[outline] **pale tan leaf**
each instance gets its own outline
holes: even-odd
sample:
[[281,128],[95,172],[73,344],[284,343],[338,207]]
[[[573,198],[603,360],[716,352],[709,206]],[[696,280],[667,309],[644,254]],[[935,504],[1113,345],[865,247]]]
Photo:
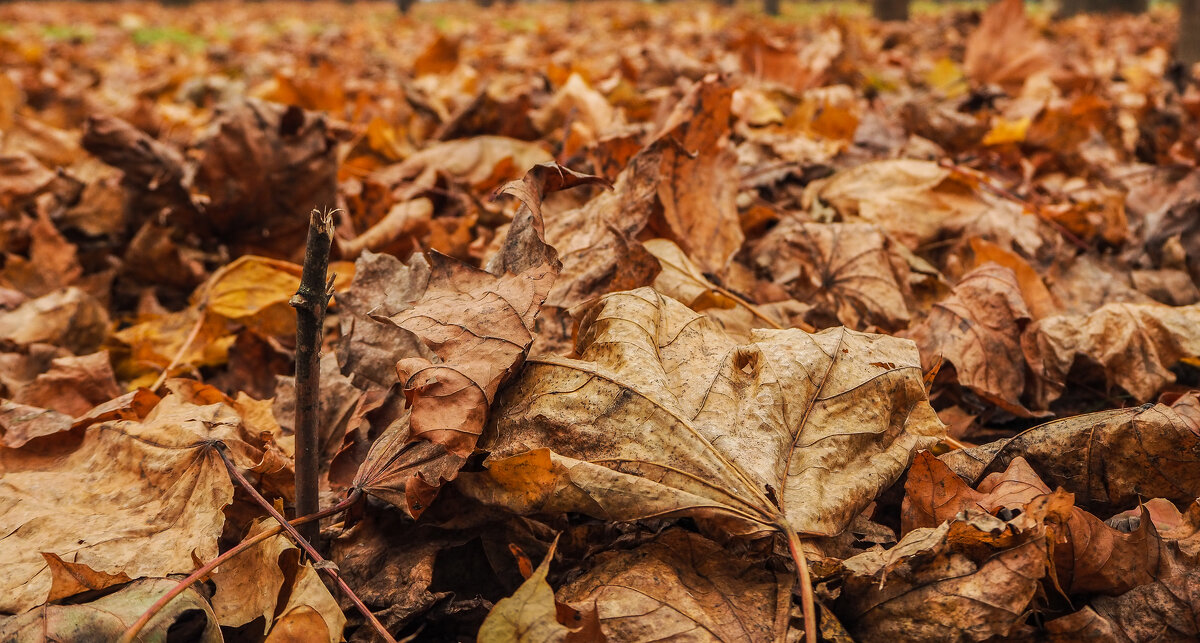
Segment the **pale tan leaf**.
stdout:
[[1037,217],[1016,205],[977,188],[972,177],[933,162],[910,159],[897,159],[870,162],[838,173],[816,189],[816,196],[846,216],[853,215],[879,225],[892,237],[914,251],[944,235],[977,236],[1005,248],[1018,249],[1031,257],[1044,245]]
[[760,563],[738,557],[700,535],[675,529],[632,551],[611,551],[597,557],[588,571],[559,590],[558,599],[579,606],[594,606],[603,632],[610,641],[645,641],[669,639],[696,641],[760,642],[788,640],[792,588],[796,577],[788,572],[768,570]]
[[42,553],[53,553],[108,574],[124,573],[133,578],[191,572],[196,558],[214,559],[225,519],[222,509],[233,501],[233,487],[223,462],[214,449],[214,440],[224,441],[238,466],[248,469],[270,462],[281,466],[259,474],[266,492],[285,496],[291,493],[282,488],[292,477],[290,465],[272,444],[262,442],[259,435],[249,435],[232,405],[219,391],[194,382],[168,381],[172,392],[152,409],[143,421],[113,420],[87,426],[79,440],[49,438],[18,449],[0,449],[0,513],[14,530],[0,542],[0,611],[20,612],[45,600],[53,578]]
[[[6,621],[0,628],[0,639],[7,641],[114,641],[161,597],[178,584],[178,580],[163,578],[149,578],[136,581],[114,593],[91,602],[77,605],[43,605]],[[199,643],[219,643],[223,640],[219,626],[205,598],[194,588],[189,588],[165,606],[141,631],[140,639],[146,641],[167,641],[169,633]]]
[[495,431],[488,439],[491,473],[465,481],[463,486],[481,497],[526,511],[550,507],[582,511],[605,519],[627,520],[666,515],[690,514],[718,521],[733,533],[759,533],[788,526],[801,533],[835,535],[906,467],[914,452],[935,442],[944,429],[925,399],[918,359],[912,343],[883,336],[862,334],[839,328],[812,335],[797,330],[756,331],[752,343],[738,346],[711,321],[650,289],[608,295],[587,311],[580,324],[579,359],[543,358],[530,361],[520,379],[499,402]]
[[908,301],[911,297],[908,266],[891,241],[877,226],[861,223],[820,224],[803,222],[793,218],[782,222],[751,247],[751,256],[755,267],[777,285],[782,287],[797,300],[813,306],[808,321],[819,328],[840,324],[860,330],[872,325],[894,330],[906,326],[910,318]]
[[1017,457],[1023,457],[1049,486],[1060,486],[1073,493],[1081,506],[1101,515],[1108,515],[1132,507],[1142,498],[1164,498],[1178,502],[1190,502],[1200,495],[1200,467],[1200,428],[1172,407],[1146,404],[1140,407],[1104,411],[1056,420],[1030,429],[1012,438],[969,449],[956,450],[939,458],[964,479],[974,481],[1004,469]]
[[[216,589],[211,601],[213,611],[218,622],[224,626],[237,627],[249,622],[260,616],[264,618],[264,631],[269,630],[276,611],[277,602],[285,581],[284,573],[280,568],[279,558],[283,551],[293,547],[284,535],[276,535],[240,554],[218,567],[211,578]],[[274,520],[259,520],[247,534],[247,538],[257,534],[275,525]]]
[[1170,368],[1182,358],[1200,355],[1200,335],[1194,330],[1200,326],[1200,304],[1178,307],[1155,304],[1128,304],[1112,303],[1088,315],[1061,315],[1045,318],[1029,327],[1022,341],[1027,360],[1039,379],[1042,388],[1036,391],[1038,402],[1044,405],[1060,396],[1067,385],[1067,375],[1078,360],[1085,358],[1103,367],[1106,377],[1141,401],[1149,401],[1162,388],[1176,379]]

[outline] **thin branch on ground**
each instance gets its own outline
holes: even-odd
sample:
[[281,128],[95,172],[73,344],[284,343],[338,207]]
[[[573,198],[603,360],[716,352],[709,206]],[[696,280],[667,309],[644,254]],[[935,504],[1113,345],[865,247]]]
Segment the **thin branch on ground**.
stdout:
[[216,441],[215,447],[230,474],[246,492],[278,522],[293,540],[312,560],[314,568],[328,575],[359,611],[375,631],[387,643],[397,643],[394,639],[354,592],[340,576],[335,565],[326,561],[307,539],[303,537],[295,527],[267,501],[241,473],[229,458],[226,445]]
[[[143,628],[171,601],[193,584],[202,580],[221,565],[245,551],[283,531],[283,525],[276,525],[243,541],[237,545],[194,571],[153,604],[123,634],[117,643],[132,643]],[[293,525],[301,525],[343,512],[360,500],[362,491],[355,489],[349,496],[337,504],[320,512],[301,517],[289,522]]]
[[[313,210],[311,214],[304,261],[299,289],[288,303],[296,309],[297,321],[295,380],[296,402],[295,451],[296,513],[301,516],[319,511],[318,482],[319,450],[318,424],[320,383],[319,378],[319,365],[324,315],[332,292],[332,281],[326,279],[333,233],[333,212]],[[304,537],[312,543],[318,543],[319,531],[317,525],[310,523],[304,527]]]

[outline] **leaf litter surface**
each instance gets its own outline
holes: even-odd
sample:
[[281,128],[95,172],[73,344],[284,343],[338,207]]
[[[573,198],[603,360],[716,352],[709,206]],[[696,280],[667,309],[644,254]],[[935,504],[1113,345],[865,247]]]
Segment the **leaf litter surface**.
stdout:
[[[246,544],[155,612],[138,640],[377,641],[351,599],[321,576],[333,568],[395,640],[598,641],[1190,640],[1200,636],[1200,169],[1200,75],[1173,60],[1177,10],[1060,19],[1015,0],[979,8],[948,5],[897,24],[874,23],[854,7],[816,13],[797,3],[773,20],[742,6],[610,2],[491,7],[422,3],[402,17],[391,3],[204,3],[172,9],[137,4],[5,3],[0,14],[0,432],[0,639],[17,641],[115,640],[190,572]],[[226,463],[291,518],[294,514],[296,293],[309,211],[337,207],[330,275],[335,292],[323,332],[319,424],[321,505],[355,501],[320,524],[325,563],[313,563],[231,477]]]

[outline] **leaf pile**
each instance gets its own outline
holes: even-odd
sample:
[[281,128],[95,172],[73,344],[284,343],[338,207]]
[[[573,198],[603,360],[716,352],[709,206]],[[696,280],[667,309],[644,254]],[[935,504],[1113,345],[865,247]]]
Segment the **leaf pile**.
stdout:
[[767,19],[740,9],[689,2],[654,5],[622,2],[470,8],[429,3],[400,18],[391,3],[245,3],[171,9],[135,4],[5,3],[0,14],[0,546],[0,639],[115,640],[182,577],[249,538],[264,538],[173,599],[142,629],[143,640],[372,641],[374,634],[346,597],[331,592],[314,566],[229,477],[221,453],[266,497],[289,512],[294,499],[295,319],[288,302],[298,285],[309,211],[339,208],[331,271],[335,290],[321,349],[321,505],[360,498],[344,515],[324,520],[320,549],[393,637],[435,641],[799,640],[811,628],[824,640],[1188,640],[1200,634],[1200,76],[1172,60],[1175,9],[1063,20],[1006,0],[979,11],[950,6],[887,26],[850,13]]

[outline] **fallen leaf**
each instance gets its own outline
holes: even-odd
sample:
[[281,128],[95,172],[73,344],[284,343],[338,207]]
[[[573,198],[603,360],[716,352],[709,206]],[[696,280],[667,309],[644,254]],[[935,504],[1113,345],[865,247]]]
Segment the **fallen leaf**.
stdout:
[[1113,304],[1106,305],[1088,315],[1060,315],[1041,319],[1027,329],[1022,342],[1027,361],[1037,377],[1036,399],[1040,409],[1061,395],[1073,365],[1082,358],[1103,366],[1105,377],[1133,395],[1135,400],[1148,401],[1167,384],[1176,381],[1170,369],[1180,358],[1200,355],[1200,340],[1193,331],[1200,323],[1200,305],[1173,307],[1156,304]]
[[0,437],[0,443],[9,448],[19,448],[33,439],[69,430],[73,424],[71,416],[52,410],[20,404],[5,399],[0,405],[0,429],[3,433]]
[[1031,75],[1049,70],[1053,65],[1055,60],[1046,42],[1038,38],[1025,13],[1023,0],[1004,0],[994,4],[985,11],[978,28],[968,36],[964,58],[964,71],[975,83],[993,83],[1017,89]]
[[606,552],[590,560],[589,570],[557,591],[558,599],[577,607],[593,608],[605,637],[613,641],[652,640],[658,638],[691,637],[698,641],[783,641],[790,635],[791,593],[796,578],[791,573],[769,570],[760,563],[733,555],[717,544],[697,534],[673,528],[634,550]]
[[960,280],[949,297],[937,303],[923,321],[900,335],[913,339],[921,350],[923,368],[928,371],[939,358],[951,365],[957,382],[998,407],[1019,417],[1030,417],[1034,415],[1020,402],[1026,386],[1026,367],[1020,344],[1021,331],[1031,319],[1011,270],[989,262],[971,271]]
[[673,138],[680,145],[663,147],[658,192],[665,227],[676,243],[704,269],[720,273],[744,241],[737,214],[736,199],[735,155],[728,138],[733,89],[715,76],[709,76],[692,87],[675,107],[657,138]]
[[16,391],[13,400],[19,403],[51,409],[76,417],[81,416],[97,405],[119,397],[122,392],[116,382],[107,350],[88,355],[57,358],[51,362],[49,370],[37,376],[35,380]]
[[[1009,634],[1023,618],[1046,572],[1047,551],[1044,541],[1026,535],[1023,542],[1012,545],[994,545],[992,537],[969,519],[944,522],[938,529],[923,528],[912,531],[885,557],[870,551],[843,562],[850,572],[834,610],[856,640],[867,642],[914,638],[922,640],[980,640]],[[1003,530],[1005,522],[990,517],[982,523]]]
[[[546,192],[604,180],[549,164],[533,167],[524,181],[511,183],[502,190],[515,195],[523,202],[499,252],[491,258],[484,272],[439,254],[430,253],[431,270],[425,290],[409,309],[374,319],[405,329],[421,339],[439,361],[415,355],[397,355],[396,369],[411,411],[406,425],[384,435],[373,447],[352,484],[393,503],[414,517],[420,516],[442,483],[452,479],[475,447],[498,389],[520,365],[532,343],[534,321],[560,269],[556,251],[544,241],[540,201]],[[474,310],[472,318],[462,318],[461,310]]]
[[63,347],[77,354],[93,353],[103,342],[108,331],[109,318],[106,310],[97,300],[78,288],[70,287],[25,302],[12,311],[0,312],[0,338],[25,346],[35,343],[45,343]]
[[1106,524],[1093,515],[1073,505],[1074,497],[1064,492],[1053,493],[1021,457],[1014,459],[1005,471],[991,474],[974,491],[944,464],[928,453],[921,453],[910,471],[902,517],[906,531],[922,527],[934,527],[964,511],[980,509],[993,514],[1002,509],[1030,513],[1030,503],[1043,502],[1053,508],[1046,524],[1054,541],[1052,553],[1056,584],[1070,595],[1101,593],[1116,595],[1153,580],[1158,569],[1160,544],[1158,535],[1149,519],[1143,520],[1138,528],[1130,533],[1123,533]]
[[222,108],[213,123],[209,135],[195,146],[194,178],[190,187],[195,200],[203,203],[204,216],[196,224],[230,241],[238,250],[238,254],[259,254],[290,259],[302,258],[308,220],[304,214],[316,209],[332,207],[337,201],[336,183],[337,165],[335,140],[325,117],[293,106],[289,107],[246,99],[240,103]]
[[911,296],[908,286],[908,268],[888,237],[876,226],[862,223],[817,224],[788,219],[776,226],[751,248],[754,266],[798,300],[814,307],[808,321],[818,328],[841,324],[858,330],[874,325],[889,329],[903,328],[910,319],[907,301]]
[[[21,641],[116,640],[161,596],[178,584],[176,580],[163,578],[148,578],[136,581],[112,594],[87,603],[72,605],[45,604],[5,621],[0,628],[0,636],[7,640]],[[142,629],[140,637],[145,640],[167,640],[169,636],[179,636],[200,643],[218,643],[224,639],[205,597],[194,588],[186,588],[182,594],[171,601]]]
[[838,173],[815,189],[815,196],[845,215],[853,215],[880,226],[892,237],[916,252],[944,234],[965,237],[977,236],[1002,247],[1019,249],[1034,256],[1044,243],[1037,218],[1024,212],[1022,207],[977,188],[978,177],[953,170],[933,162],[910,159],[873,161]]
[[[520,512],[578,510],[607,519],[628,520],[669,515],[692,515],[716,521],[734,533],[752,534],[781,528],[807,534],[836,535],[899,473],[915,451],[936,441],[943,428],[925,399],[917,357],[911,344],[837,328],[813,336],[799,331],[756,331],[753,344],[738,346],[701,315],[649,289],[607,295],[587,311],[579,327],[578,360],[549,357],[530,359],[521,377],[499,403],[494,433],[487,439],[490,472],[463,482],[477,496]],[[862,406],[853,401],[862,395],[887,403],[885,407]]]
[[1159,404],[1086,414],[1053,421],[1025,431],[1015,437],[968,449],[953,451],[940,458],[967,481],[975,481],[990,473],[1002,470],[1017,457],[1024,458],[1049,485],[1061,486],[1074,495],[1081,506],[1100,515],[1110,515],[1134,506],[1141,498],[1164,498],[1177,502],[1190,502],[1200,495],[1200,477],[1196,477],[1194,463],[1200,456],[1200,428],[1171,407]]
[[123,573],[113,574],[98,572],[83,564],[64,561],[57,554],[43,553],[44,557],[52,575],[52,583],[46,602],[51,603],[86,592],[101,590],[129,582],[133,579]]

